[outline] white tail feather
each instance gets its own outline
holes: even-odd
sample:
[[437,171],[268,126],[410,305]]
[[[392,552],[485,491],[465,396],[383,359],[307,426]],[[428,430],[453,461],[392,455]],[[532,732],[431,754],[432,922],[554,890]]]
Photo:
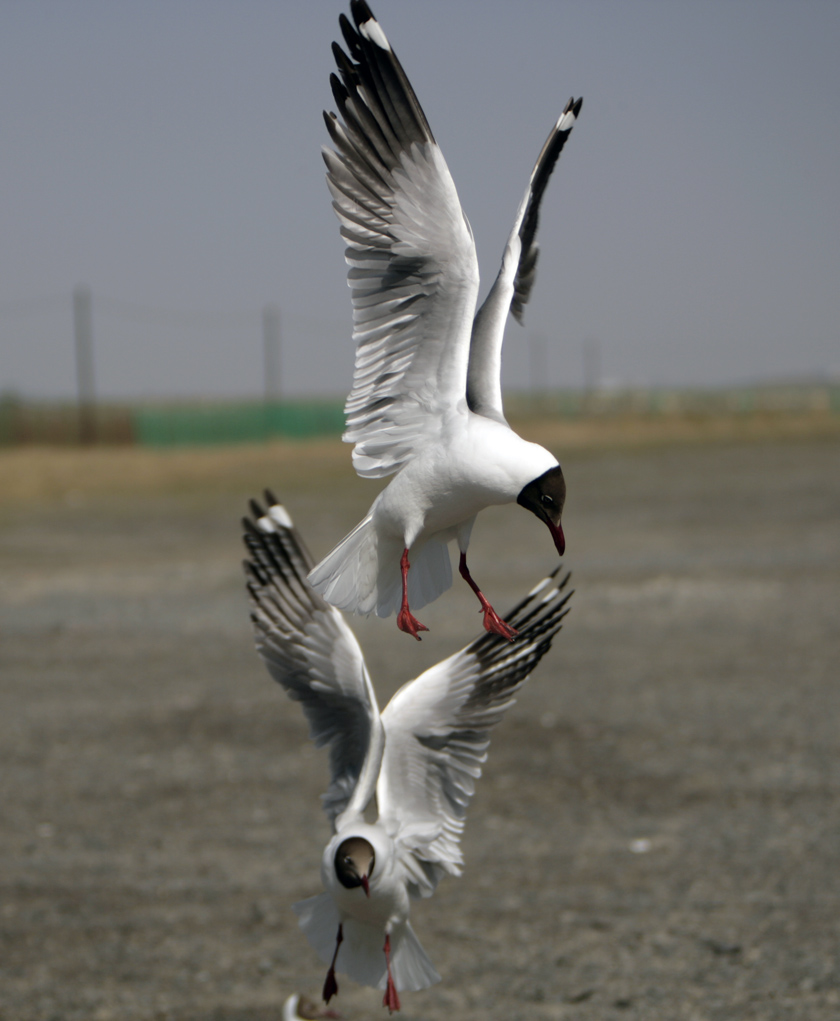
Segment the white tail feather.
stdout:
[[[423,989],[440,981],[440,977],[425,952],[409,922],[406,922],[402,932],[396,942],[392,934],[392,947],[391,970],[397,990],[412,991]],[[383,978],[379,988],[385,989],[386,982]]]
[[[364,615],[374,612],[382,618],[399,611],[402,596],[400,562],[402,551],[399,542],[382,538],[376,531],[372,514],[368,515],[315,566],[308,576],[309,583],[330,603],[339,609]],[[452,583],[452,572],[447,544],[433,539],[410,552],[411,568],[408,575],[409,606],[419,609],[438,598]]]
[[293,904],[292,908],[299,917],[299,926],[321,959],[328,964],[332,959],[340,917],[338,909],[330,895],[325,892]]
[[434,601],[452,585],[452,572],[448,544],[432,539],[416,550],[410,552],[410,568],[408,576],[408,593],[410,607],[419,609]]
[[378,538],[371,515],[369,514],[311,570],[308,576],[308,583],[330,603],[340,609],[364,615],[370,614],[376,608],[378,564]]
[[[384,933],[381,926],[367,924],[351,918],[342,921],[343,939],[336,961],[335,970],[364,985],[385,990],[387,981],[387,971],[384,953]],[[398,991],[416,991],[430,986],[440,979],[409,923],[394,927],[391,936],[391,972]],[[323,962],[329,964],[334,953],[340,916],[337,908],[329,894],[323,893],[292,905],[299,918],[299,925]]]

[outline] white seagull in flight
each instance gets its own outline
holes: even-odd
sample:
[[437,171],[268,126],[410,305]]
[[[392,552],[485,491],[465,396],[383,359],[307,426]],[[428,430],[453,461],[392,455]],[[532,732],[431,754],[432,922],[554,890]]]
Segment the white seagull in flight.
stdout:
[[[555,582],[560,566],[509,613],[506,620],[520,631],[516,644],[487,633],[400,688],[381,715],[359,644],[340,613],[314,591],[306,579],[313,562],[285,510],[267,491],[267,510],[252,501],[253,520],[244,518],[245,541],[250,557],[245,563],[257,648],[273,678],[303,707],[315,746],[329,745],[331,780],[322,805],[335,830],[322,854],[321,871],[325,892],[294,905],[302,930],[329,969],[322,992],[327,1003],[337,991],[336,971],[384,992],[383,1004],[392,1011],[400,1008],[399,991],[423,989],[440,979],[408,922],[410,898],[431,896],[443,874],[460,875],[462,859],[459,843],[466,811],[489,746],[490,730],[500,719],[559,631],[571,593],[563,593],[569,576]],[[366,822],[365,813],[375,794],[377,822]]]
[[566,494],[562,469],[551,452],[514,434],[503,414],[500,374],[501,346],[509,309],[519,321],[535,278],[539,205],[551,173],[581,109],[582,99],[570,100],[542,148],[516,216],[497,279],[476,315],[479,275],[473,236],[447,166],[412,88],[383,31],[364,0],[350,0],[354,26],[343,14],[339,20],[349,54],[332,44],[340,76],[330,76],[339,115],[324,113],[335,150],[324,149],[328,184],[344,238],[354,312],[355,370],[353,386],[346,403],[346,442],[354,443],[353,463],[360,476],[378,478],[397,473],[363,519],[310,573],[310,583],[334,606],[361,614],[396,615],[399,628],[417,638],[424,627],[410,611],[434,600],[452,584],[447,543],[456,538],[460,552],[459,571],[478,597],[487,629],[512,640],[517,630],[498,616],[469,573],[465,555],[477,513],[488,506],[516,501],[546,523],[561,556],[566,546],[560,520]]

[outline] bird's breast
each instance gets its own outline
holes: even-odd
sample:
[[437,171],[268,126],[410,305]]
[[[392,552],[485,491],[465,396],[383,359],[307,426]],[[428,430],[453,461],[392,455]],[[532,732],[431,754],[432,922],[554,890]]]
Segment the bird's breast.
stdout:
[[428,537],[466,522],[486,507],[514,501],[526,484],[557,464],[556,458],[543,448],[520,438],[506,424],[471,415],[460,427],[443,432],[438,441],[416,455],[399,473],[377,499],[375,510],[378,526],[396,537]]
[[345,889],[340,883],[330,884],[330,892],[342,914],[372,925],[383,926],[390,920],[405,920],[409,913],[409,899],[404,883],[395,881],[395,877],[390,880],[382,880],[370,883],[370,897],[366,896],[361,888]]
[[[354,823],[347,829],[334,835],[331,841],[325,846],[321,864],[321,875],[324,886],[343,915],[374,925],[384,925],[389,919],[404,920],[409,916],[409,899],[402,870],[392,841],[379,826],[362,823]],[[337,875],[334,862],[336,849],[348,835],[358,835],[369,841],[375,851],[375,861],[369,879],[369,897],[361,886],[349,888],[343,886]]]

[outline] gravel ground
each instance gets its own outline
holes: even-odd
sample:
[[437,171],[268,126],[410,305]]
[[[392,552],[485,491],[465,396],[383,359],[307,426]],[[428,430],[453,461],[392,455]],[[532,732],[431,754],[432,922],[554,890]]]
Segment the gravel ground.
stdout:
[[[413,911],[414,926],[444,981],[403,999],[403,1019],[814,1020],[840,1018],[840,756],[838,752],[840,653],[840,441],[713,443],[578,453],[564,460],[570,491],[565,523],[575,596],[556,645],[496,733],[464,836],[466,870]],[[325,971],[297,928],[289,903],[319,890],[319,859],[328,828],[318,809],[327,764],[309,744],[299,710],[272,684],[253,651],[241,578],[238,518],[251,491],[238,482],[203,491],[87,498],[83,487],[57,501],[15,505],[0,517],[0,778],[0,1016],[4,1021],[277,1020],[286,994],[318,991]],[[480,621],[471,595],[461,583],[420,616],[433,629],[420,645],[397,632],[392,621],[359,621],[357,628],[382,702],[399,684],[475,636]],[[498,608],[509,606],[556,562],[546,529],[515,506],[480,517],[470,554],[473,573]],[[316,554],[322,554],[362,515],[376,488],[339,472],[319,484],[280,471],[263,479],[284,497]],[[342,979],[338,1005],[348,1019],[383,1017],[379,994]]]

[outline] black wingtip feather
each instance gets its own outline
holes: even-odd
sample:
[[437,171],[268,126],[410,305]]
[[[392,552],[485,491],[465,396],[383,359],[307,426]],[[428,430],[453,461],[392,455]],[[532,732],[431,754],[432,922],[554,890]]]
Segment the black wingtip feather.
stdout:
[[[547,637],[541,641],[548,643],[537,658],[541,658],[554,636],[560,629],[562,620],[569,611],[568,603],[575,590],[565,591],[572,574],[568,570],[560,582],[556,582],[553,591],[546,585],[530,592],[505,615],[505,621],[518,629],[517,643],[512,644],[500,636],[486,632],[469,645],[469,651],[480,656],[487,662],[504,659],[523,645],[532,644],[536,648],[541,635],[547,631]],[[553,581],[563,568],[562,562],[548,577]],[[535,655],[533,647],[528,656]],[[551,594],[546,598],[547,591]]]
[[252,519],[244,516],[241,520],[242,526],[247,535],[261,536],[260,531]]
[[[361,136],[368,145],[372,145],[387,168],[398,165],[401,152],[413,143],[434,142],[434,137],[414,92],[390,44],[383,46],[361,29],[370,21],[380,26],[366,2],[351,0],[351,12],[355,26],[342,13],[338,22],[350,57],[334,42],[333,55],[349,96],[341,96],[332,88],[340,114],[349,128],[346,105],[349,97],[355,112],[354,121],[360,117]],[[363,88],[364,95],[358,96],[355,90]],[[382,151],[382,141],[389,151]]]
[[357,27],[361,27],[361,25],[370,20],[376,20],[366,0],[351,0],[351,12]]
[[[343,83],[335,73],[330,75],[329,82],[335,103],[339,110],[343,112],[348,99],[348,93]],[[331,129],[331,123],[327,120],[327,126],[334,143],[336,140]],[[333,121],[337,120],[333,114]]]
[[338,43],[333,42],[332,47],[333,56],[340,74],[341,80],[333,71],[330,75],[330,84],[334,97],[338,94],[343,97],[342,102],[346,102],[349,92],[345,84],[354,86],[358,85],[359,78],[352,60],[345,52]]
[[[355,28],[346,15],[342,12],[339,16],[339,25],[342,35],[349,46],[353,47],[357,34]],[[337,44],[333,43],[333,49]]]
[[[514,292],[511,302],[511,314],[522,325],[524,308],[530,296],[536,277],[537,247],[535,240],[538,226],[540,205],[550,177],[573,127],[558,130],[556,124],[543,146],[532,174],[531,195],[519,232],[522,243],[520,262],[514,283]],[[563,111],[562,117],[572,113],[576,119],[581,109],[583,99],[571,97]]]

